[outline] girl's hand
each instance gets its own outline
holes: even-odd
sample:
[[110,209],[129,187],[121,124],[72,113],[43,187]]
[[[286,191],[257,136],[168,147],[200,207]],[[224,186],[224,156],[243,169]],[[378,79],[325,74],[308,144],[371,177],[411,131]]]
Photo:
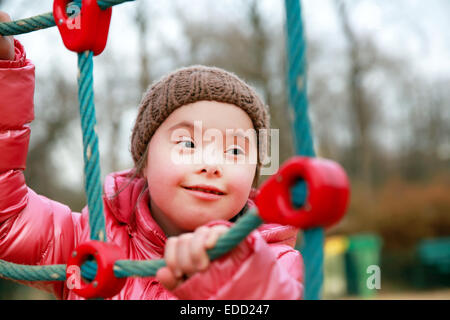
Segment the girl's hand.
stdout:
[[206,270],[209,266],[210,261],[206,251],[214,247],[219,237],[228,231],[229,227],[222,225],[218,225],[211,227],[202,226],[196,229],[194,233],[189,233],[183,234],[177,237],[171,237],[167,239],[164,256],[167,266],[158,270],[156,277],[164,287],[170,290],[174,289],[185,280],[197,272]]
[[[1,36],[0,34],[0,60],[14,60],[15,54],[14,45],[14,41],[13,36]],[[0,11],[0,23],[3,22],[7,22],[12,21],[10,17],[6,12]]]

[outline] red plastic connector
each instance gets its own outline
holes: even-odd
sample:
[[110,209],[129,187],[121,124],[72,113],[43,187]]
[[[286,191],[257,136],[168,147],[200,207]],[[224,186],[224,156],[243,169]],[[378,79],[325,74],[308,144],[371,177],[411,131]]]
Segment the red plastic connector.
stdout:
[[[305,230],[306,229],[317,227],[328,227],[338,222],[343,216],[347,209],[350,191],[349,182],[346,173],[340,165],[332,161],[318,158],[312,158],[296,156],[287,161],[279,170],[277,173],[270,178],[260,187],[260,191],[255,200],[255,203],[258,208],[259,214],[264,221],[275,223],[292,225]],[[307,187],[307,194],[305,202],[301,208],[295,210],[292,206],[290,188],[300,179],[305,180]]]
[[55,22],[59,30],[64,43],[67,49],[77,52],[89,51],[93,51],[94,55],[98,55],[103,51],[106,45],[111,17],[112,12],[112,8],[102,10],[98,5],[96,0],[83,0],[80,14],[74,18],[69,18],[66,13],[67,4],[72,0],[54,0],[53,9],[53,14]]
[[[114,274],[113,268],[115,261],[127,258],[122,248],[114,244],[97,241],[90,241],[82,244],[73,251],[67,263],[66,272],[67,285],[71,289],[78,295],[87,299],[98,298],[107,298],[112,297],[119,293],[126,281],[126,278],[117,278]],[[90,256],[94,257],[97,263],[97,270],[95,278],[91,282],[87,283],[81,276],[81,266]],[[74,278],[74,269],[78,270],[79,279],[73,283],[68,282]]]

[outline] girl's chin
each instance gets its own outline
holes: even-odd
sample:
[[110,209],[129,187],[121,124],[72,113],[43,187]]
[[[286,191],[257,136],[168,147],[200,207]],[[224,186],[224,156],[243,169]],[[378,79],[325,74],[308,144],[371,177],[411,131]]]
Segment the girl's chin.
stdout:
[[183,229],[193,231],[197,228],[206,224],[212,221],[219,220],[224,220],[223,216],[211,215],[211,210],[207,213],[193,213],[195,212],[190,213],[183,210],[183,218],[178,221],[178,225],[183,226]]

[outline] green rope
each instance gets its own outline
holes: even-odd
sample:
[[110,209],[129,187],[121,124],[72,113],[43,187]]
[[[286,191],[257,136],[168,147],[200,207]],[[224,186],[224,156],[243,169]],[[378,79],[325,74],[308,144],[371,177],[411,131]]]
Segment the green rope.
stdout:
[[[31,32],[52,27],[56,25],[54,19],[53,14],[54,13],[50,12],[27,18],[9,22],[0,23],[0,35],[5,36],[13,35],[17,35]],[[133,1],[135,0],[98,0],[97,2],[102,10],[126,2]]]
[[105,219],[103,211],[102,187],[101,182],[98,143],[98,137],[95,129],[96,125],[96,121],[93,86],[93,51],[86,51],[78,54],[78,68],[79,72],[78,85],[79,85],[78,92],[81,122],[83,141],[84,171],[85,173],[85,188],[89,212],[89,223],[91,230],[90,236],[92,240],[106,241]]
[[11,35],[15,35],[27,33],[34,31],[51,27],[55,26],[54,18],[52,12],[43,14],[24,19],[8,22],[0,23],[0,35],[4,36]]
[[[83,153],[85,161],[85,189],[88,197],[89,221],[91,228],[91,239],[106,241],[105,225],[101,195],[100,172],[98,146],[98,139],[95,129],[95,110],[93,94],[92,66],[92,52],[78,53],[78,60],[80,73],[79,82],[80,113],[83,132]],[[289,75],[288,81],[290,102],[296,114],[294,125],[297,153],[305,155],[314,156],[312,140],[307,113],[305,46],[301,16],[300,0],[285,0],[287,20]],[[305,260],[306,276],[305,299],[319,299],[322,284],[323,250],[323,233],[322,228],[305,231],[305,246],[301,249]],[[16,264],[0,260],[0,277],[16,280],[41,281],[65,280],[65,265],[29,266]],[[263,222],[255,213],[256,211],[244,216],[219,240],[214,248],[208,251],[209,257],[213,260],[228,252],[244,239],[250,232]],[[36,16],[11,22],[0,23],[0,35],[6,36],[22,34],[55,26],[52,12]],[[128,260],[121,260],[116,262],[114,271],[117,277],[142,276],[154,276],[159,268],[166,265],[164,260],[134,261]],[[81,269],[82,275],[86,278],[91,280],[95,277],[97,265],[93,262],[86,262]],[[102,9],[133,0],[98,0],[97,2]],[[299,196],[293,198],[296,205],[301,205],[306,193],[304,185],[302,190],[293,191]],[[80,6],[80,0],[75,0],[75,4]]]
[[[218,240],[214,248],[206,251],[211,260],[217,259],[228,253],[246,238],[253,230],[257,228],[263,223],[262,219],[258,216],[256,208],[252,208],[243,216],[223,235]],[[54,265],[34,266],[17,264],[0,260],[0,277],[12,280],[39,281],[65,281],[66,265]],[[132,260],[119,260],[115,262],[114,269],[114,274],[119,278],[138,276],[143,277],[155,276],[157,271],[162,267],[166,266],[164,259],[156,259],[154,260],[146,260],[142,261]],[[81,266],[81,274],[85,279],[94,280],[97,271],[97,267],[96,263],[92,261],[88,261]]]
[[[293,126],[296,154],[312,157],[315,156],[311,131],[308,114],[307,83],[306,42],[303,33],[303,27],[301,5],[301,0],[285,0],[287,38],[288,86],[289,102],[295,116]],[[323,228],[314,228],[316,229],[305,230],[302,245],[299,249],[304,259],[305,267],[305,291],[304,298],[308,300],[315,300],[320,299],[323,279]],[[306,197],[306,184],[303,182],[298,184],[293,188],[292,199],[295,207],[301,207]]]
[[[218,259],[229,252],[245,239],[252,231],[260,226],[263,222],[257,214],[257,208],[252,208],[243,216],[242,216],[230,230],[219,238],[214,248],[207,251],[208,256],[211,261]],[[167,265],[163,259],[156,259],[154,260],[146,260],[142,261],[132,260],[117,260],[114,266],[114,273],[117,278],[131,277],[146,277],[155,276],[158,270]],[[90,280],[94,280],[97,269],[96,263],[92,261],[88,261],[82,266],[81,271],[83,277]]]
[[[248,213],[241,217],[231,229],[218,240],[214,248],[207,251],[208,256],[212,261],[219,258],[230,251],[235,247],[243,240],[247,237],[249,233],[263,223],[261,219],[257,214],[257,209],[253,208],[248,211]],[[114,272],[117,277],[141,276],[142,277],[155,276],[158,269],[166,265],[164,260],[159,260],[136,261],[124,260],[120,260],[115,263]]]
[[60,281],[65,280],[66,266],[62,264],[58,265],[33,266],[27,265],[17,264],[1,260],[0,259],[0,277],[12,280],[40,281]]
[[[103,212],[103,205],[99,163],[98,138],[95,129],[96,122],[95,115],[95,109],[93,93],[93,69],[92,54],[88,53],[78,53],[79,76],[79,94],[81,122],[83,133],[83,151],[85,166],[85,189],[88,199],[89,217],[89,221],[91,229],[91,239],[103,241],[106,240],[105,222]],[[0,35],[14,35],[38,30],[49,27],[54,26],[55,22],[52,13],[49,13],[29,18],[5,23],[0,23]],[[103,9],[125,2],[134,0],[100,0],[96,3]],[[81,0],[75,0],[74,5],[81,6]]]

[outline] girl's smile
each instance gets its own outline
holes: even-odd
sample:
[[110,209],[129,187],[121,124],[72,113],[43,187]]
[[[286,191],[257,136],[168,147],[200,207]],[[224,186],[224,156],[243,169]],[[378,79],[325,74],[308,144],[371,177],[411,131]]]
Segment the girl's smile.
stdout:
[[214,187],[208,186],[203,187],[195,186],[193,187],[183,187],[188,193],[197,198],[203,200],[211,201],[218,200],[225,196],[224,192],[218,191]]

